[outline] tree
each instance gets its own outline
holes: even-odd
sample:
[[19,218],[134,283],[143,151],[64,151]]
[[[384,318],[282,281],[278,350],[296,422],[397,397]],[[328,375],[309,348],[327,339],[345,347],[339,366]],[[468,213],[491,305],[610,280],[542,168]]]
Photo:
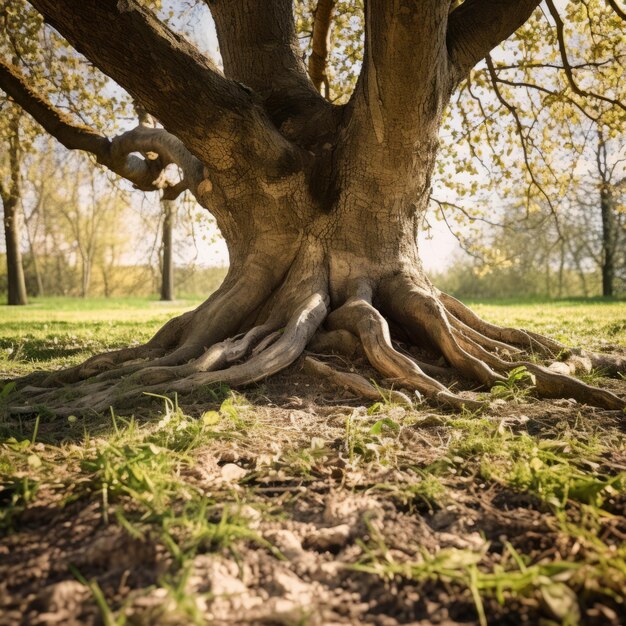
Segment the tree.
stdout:
[[[136,0],[32,0],[33,5],[74,47],[123,88],[162,124],[163,128],[140,127],[111,139],[63,114],[8,62],[0,64],[0,87],[68,148],[90,151],[100,163],[146,190],[165,189],[169,195],[187,189],[213,214],[229,248],[231,266],[222,287],[194,311],[171,320],[146,344],[95,357],[80,366],[43,378],[39,385],[74,384],[88,395],[67,406],[53,392],[30,390],[38,402],[44,399],[60,411],[86,407],[105,410],[112,401],[128,401],[148,390],[188,391],[217,381],[238,386],[264,378],[293,364],[325,323],[325,342],[338,346],[348,333],[357,337],[373,367],[399,386],[417,390],[433,401],[458,407],[478,405],[472,398],[453,393],[428,374],[440,370],[407,357],[393,346],[387,319],[408,342],[432,344],[456,372],[488,387],[504,379],[508,371],[523,364],[535,377],[538,392],[545,396],[566,396],[613,409],[626,406],[621,398],[524,358],[529,350],[548,359],[571,352],[557,342],[528,332],[489,325],[457,300],[435,289],[422,270],[416,240],[429,200],[443,114],[454,92],[478,62],[531,18],[539,0],[467,0],[462,3],[425,0],[419,3],[371,0],[365,4],[364,55],[358,81],[347,105],[332,105],[314,88],[298,51],[291,0],[216,0],[209,2],[219,40],[224,72]],[[624,367],[624,359],[592,354],[572,360],[615,369]],[[172,162],[184,173],[175,185],[160,176]],[[114,379],[130,374],[136,387]]]
[[596,150],[597,162],[597,173],[600,181],[599,186],[599,200],[602,226],[601,233],[601,251],[602,295],[606,297],[613,297],[615,289],[616,266],[618,251],[618,243],[624,227],[621,219],[622,215],[617,210],[619,193],[626,182],[626,177],[616,182],[614,178],[617,167],[624,162],[623,158],[611,164],[608,159],[607,142],[603,133],[599,131]]
[[[59,35],[44,27],[42,16],[31,8],[24,0],[5,0],[0,8],[0,54],[20,66],[31,84],[36,85],[42,94],[53,96],[56,106],[74,111],[83,119],[100,126],[114,126],[116,117],[123,114],[125,102],[114,97],[104,98],[98,94],[109,79],[91,66],[87,66],[83,57],[76,53]],[[25,161],[34,144],[35,137],[41,133],[41,128],[12,103],[0,103],[6,105],[0,123],[0,139],[7,147],[8,163],[3,168],[1,185],[3,193],[5,238],[7,250],[8,281],[8,294],[9,304],[26,304],[26,291],[21,251],[21,228],[22,180]],[[37,275],[38,290],[41,294],[41,277]]]
[[6,114],[8,135],[5,140],[8,145],[8,177],[6,185],[0,178],[0,197],[3,207],[4,215],[3,219],[6,249],[8,305],[23,305],[28,304],[20,244],[20,216],[18,211],[21,194],[21,175],[20,166],[22,149],[20,143],[20,123],[23,113],[12,105]]
[[163,301],[169,301],[174,300],[174,270],[173,247],[173,234],[175,215],[175,205],[174,201],[161,198],[161,204],[163,212],[162,233],[161,277],[160,299]]

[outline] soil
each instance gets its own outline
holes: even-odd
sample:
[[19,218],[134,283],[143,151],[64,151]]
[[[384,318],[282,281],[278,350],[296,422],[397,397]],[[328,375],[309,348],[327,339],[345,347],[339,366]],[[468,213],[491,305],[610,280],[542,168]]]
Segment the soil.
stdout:
[[[581,557],[582,544],[562,530],[551,508],[535,495],[482,479],[472,463],[456,475],[442,478],[448,495],[439,503],[407,498],[380,485],[410,485],[419,480],[420,470],[442,458],[452,431],[437,412],[424,407],[416,424],[402,429],[393,462],[350,462],[346,447],[346,415],[366,415],[358,400],[309,379],[293,369],[244,392],[254,405],[261,426],[253,440],[217,442],[200,450],[185,477],[210,493],[225,493],[254,532],[268,542],[240,541],[226,551],[198,553],[189,561],[185,589],[195,606],[185,614],[167,609],[172,599],[163,583],[176,568],[170,553],[156,536],[134,537],[115,521],[112,506],[109,524],[103,521],[101,501],[83,496],[63,506],[57,490],[41,491],[37,500],[20,515],[12,531],[0,537],[0,625],[113,624],[88,587],[77,580],[76,571],[87,580],[95,580],[111,610],[125,616],[127,625],[190,624],[194,611],[201,624],[303,624],[444,625],[480,623],[475,599],[465,583],[436,576],[415,581],[403,576],[380,576],[354,567],[367,562],[371,552],[399,565],[445,549],[483,551],[480,567],[491,571],[503,562],[505,546],[510,545],[530,563],[550,562]],[[502,403],[488,417],[534,435],[549,437],[567,427],[594,424],[594,429],[624,431],[624,417],[571,402],[530,401]],[[492,625],[558,623],[562,621],[539,592],[499,600],[491,594],[481,597],[487,622]],[[598,594],[592,590],[579,590],[580,623],[598,625],[626,624],[623,597]],[[618,546],[626,539],[626,498],[622,493],[606,503],[607,516],[599,522],[598,532],[606,544]],[[309,449],[318,445],[327,451],[304,470],[271,462],[287,449]],[[626,469],[626,452],[617,449],[602,461],[613,474]],[[571,505],[566,517],[573,522],[585,516],[584,506]],[[391,408],[391,418],[401,423],[406,416],[403,408]],[[207,405],[190,403],[184,410],[199,415]],[[624,383],[614,385],[623,393]],[[42,438],[48,426],[42,423]]]

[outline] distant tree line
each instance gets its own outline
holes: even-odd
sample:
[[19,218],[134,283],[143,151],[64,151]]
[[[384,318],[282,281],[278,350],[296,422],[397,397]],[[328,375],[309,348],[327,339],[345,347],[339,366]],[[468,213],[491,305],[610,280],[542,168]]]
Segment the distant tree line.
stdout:
[[[80,154],[69,154],[59,149],[51,138],[38,137],[36,150],[19,156],[19,166],[14,176],[17,180],[14,204],[4,201],[5,231],[15,238],[15,246],[0,248],[0,294],[9,297],[13,304],[26,302],[27,296],[114,296],[159,294],[162,300],[174,299],[174,268],[177,257],[176,280],[178,291],[190,294],[203,292],[225,272],[218,270],[197,270],[192,264],[177,256],[174,250],[176,213],[185,209],[180,201],[159,204],[147,198],[138,205],[131,202],[130,194],[92,165],[88,158]],[[7,214],[10,210],[9,219],[15,221],[6,228]],[[17,134],[17,145],[24,140]],[[9,267],[13,273],[11,286]]]

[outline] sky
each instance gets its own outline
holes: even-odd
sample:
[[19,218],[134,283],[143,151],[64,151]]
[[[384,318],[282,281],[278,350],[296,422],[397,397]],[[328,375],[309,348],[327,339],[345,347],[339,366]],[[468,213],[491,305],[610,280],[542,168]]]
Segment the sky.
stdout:
[[[443,222],[433,222],[430,232],[421,234],[419,238],[419,250],[426,270],[432,273],[441,271],[449,267],[461,250],[457,240]],[[196,264],[207,266],[228,266],[228,254],[224,240],[220,238],[212,242],[198,246],[198,253],[196,258],[196,251],[193,252]],[[217,229],[211,229],[207,231],[213,235],[217,234]]]

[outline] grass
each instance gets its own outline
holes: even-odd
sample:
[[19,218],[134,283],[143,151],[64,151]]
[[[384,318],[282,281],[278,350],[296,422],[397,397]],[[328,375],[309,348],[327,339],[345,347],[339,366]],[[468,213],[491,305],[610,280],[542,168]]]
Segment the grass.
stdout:
[[466,302],[477,314],[497,324],[524,328],[548,335],[568,345],[577,345],[584,344],[591,348],[598,348],[609,344],[626,345],[626,301],[617,299],[605,300],[599,299],[568,299],[552,301],[540,300],[503,300]]
[[35,365],[53,368],[66,366],[79,362],[93,353],[145,342],[170,318],[197,306],[201,300],[197,298],[164,303],[148,298],[95,298],[87,299],[54,297],[33,299],[32,303],[25,307],[15,307],[1,306],[0,311],[0,376],[4,373],[24,374],[33,369]]
[[[373,548],[364,546],[364,559],[353,566],[354,570],[390,579],[397,577],[419,582],[435,581],[464,587],[469,591],[474,602],[479,623],[484,626],[489,623],[483,599],[489,597],[495,598],[500,605],[504,606],[509,598],[539,596],[551,614],[560,624],[567,625],[580,624],[581,613],[577,597],[571,587],[575,585],[590,592],[600,581],[622,580],[626,565],[626,551],[623,546],[616,551],[601,542],[591,542],[593,549],[586,562],[574,562],[565,560],[546,563],[527,564],[523,556],[519,554],[511,544],[506,544],[500,564],[493,567],[483,566],[490,545],[486,544],[479,550],[457,549],[445,549],[433,554],[423,551],[418,561],[395,562],[380,537]],[[602,589],[620,595],[622,590],[618,587]]]
[[[261,386],[236,393],[224,386],[210,387],[191,399],[156,395],[150,408],[136,415],[57,419],[43,412],[35,419],[0,419],[0,582],[7,616],[61,611],[53,602],[29,606],[29,596],[60,581],[77,581],[87,598],[70,618],[80,623],[203,623],[245,613],[252,622],[315,623],[315,614],[335,623],[359,623],[370,609],[406,621],[430,620],[440,602],[446,618],[500,624],[523,612],[527,623],[620,623],[626,585],[626,437],[622,417],[578,405],[537,401],[528,394],[529,373],[519,369],[491,392],[505,402],[488,414],[445,414],[421,405],[411,410],[384,400],[367,407],[343,398],[336,407],[319,405],[314,387],[286,376],[278,398]],[[23,308],[3,308],[0,313],[0,371],[9,376],[76,363],[93,353],[147,339],[166,319],[197,304],[195,300],[166,304],[141,298],[108,301],[45,299]],[[564,341],[589,346],[626,343],[626,304],[570,301],[554,303],[478,303],[474,308],[490,320],[549,333]],[[49,558],[68,565],[28,569],[35,553],[39,564]],[[116,556],[110,561],[94,548],[111,541],[104,553]],[[602,384],[602,372],[594,372],[593,381]],[[12,389],[0,390],[0,403]],[[30,582],[19,582],[23,570]]]

